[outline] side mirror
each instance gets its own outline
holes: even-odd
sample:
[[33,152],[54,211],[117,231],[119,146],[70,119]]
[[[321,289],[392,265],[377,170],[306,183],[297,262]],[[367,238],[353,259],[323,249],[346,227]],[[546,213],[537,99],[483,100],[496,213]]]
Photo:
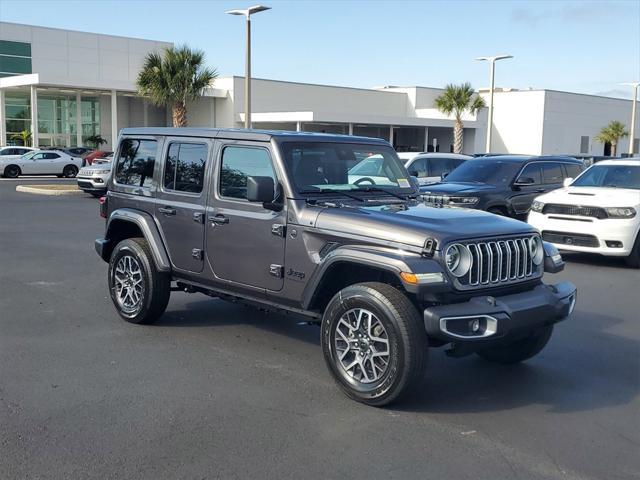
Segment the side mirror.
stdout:
[[410,176],[409,181],[412,187],[413,187],[417,190],[419,190],[420,186],[418,179],[416,176]]
[[570,186],[574,179],[569,177],[566,177],[563,182],[563,186],[566,187]]
[[529,186],[535,184],[535,180],[533,178],[529,177],[520,177],[515,183],[516,186]]
[[275,186],[273,178],[265,176],[247,176],[247,190],[246,188],[247,200],[251,202],[269,203],[273,201]]

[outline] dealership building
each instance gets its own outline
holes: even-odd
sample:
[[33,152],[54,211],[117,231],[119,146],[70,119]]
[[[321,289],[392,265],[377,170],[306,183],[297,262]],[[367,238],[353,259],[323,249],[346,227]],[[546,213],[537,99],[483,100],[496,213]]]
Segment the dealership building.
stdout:
[[[155,106],[136,93],[136,79],[147,53],[161,51],[172,43],[0,22],[0,145],[16,143],[13,135],[24,130],[30,131],[35,146],[82,146],[88,137],[99,134],[108,142],[104,148],[111,149],[120,129],[126,127],[171,125],[171,115],[167,108]],[[254,128],[279,129],[360,135],[388,139],[398,151],[451,151],[453,143],[453,119],[439,112],[435,106],[435,98],[443,92],[438,88],[385,86],[366,89],[259,79],[252,79],[252,122]],[[497,153],[603,155],[608,147],[593,140],[601,128],[613,120],[630,125],[631,100],[546,90],[520,90],[500,89],[494,96],[494,126],[491,151]],[[244,77],[220,77],[188,109],[189,126],[197,127],[242,127],[244,120]],[[484,152],[487,121],[487,108],[464,118],[464,153]],[[630,139],[626,138],[619,143],[618,153],[627,153]],[[480,95],[487,97],[487,92],[480,89]],[[245,47],[238,45],[239,55]]]

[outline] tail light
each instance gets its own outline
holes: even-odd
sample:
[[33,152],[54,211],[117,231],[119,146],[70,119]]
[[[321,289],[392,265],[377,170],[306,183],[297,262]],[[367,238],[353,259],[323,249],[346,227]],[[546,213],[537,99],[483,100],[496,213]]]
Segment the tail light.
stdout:
[[99,198],[99,212],[101,217],[103,218],[107,218],[107,210],[108,200],[106,196],[103,196]]

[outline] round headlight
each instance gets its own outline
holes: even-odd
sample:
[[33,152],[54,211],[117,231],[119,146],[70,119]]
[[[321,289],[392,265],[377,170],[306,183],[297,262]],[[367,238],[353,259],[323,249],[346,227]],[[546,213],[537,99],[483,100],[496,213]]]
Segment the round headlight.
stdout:
[[471,254],[466,246],[459,244],[453,244],[448,247],[445,253],[445,263],[449,271],[456,277],[460,277],[468,273],[471,266]]
[[539,265],[542,263],[544,256],[544,249],[542,241],[540,237],[536,236],[529,239],[529,249],[532,260],[535,265]]

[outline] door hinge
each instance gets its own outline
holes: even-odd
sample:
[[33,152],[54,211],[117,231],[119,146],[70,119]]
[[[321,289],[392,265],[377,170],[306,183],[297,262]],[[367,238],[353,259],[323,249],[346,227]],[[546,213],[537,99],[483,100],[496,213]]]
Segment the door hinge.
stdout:
[[202,249],[199,249],[195,248],[193,249],[192,250],[192,257],[195,259],[199,260],[203,260],[203,253]]
[[276,236],[283,237],[285,236],[286,228],[286,226],[282,224],[273,224],[272,226],[271,233]]
[[281,265],[275,264],[271,264],[269,268],[269,274],[273,276],[278,278],[282,278],[284,273],[284,267]]
[[204,224],[205,219],[205,215],[204,212],[194,212],[193,215],[193,220],[198,223],[200,224]]

